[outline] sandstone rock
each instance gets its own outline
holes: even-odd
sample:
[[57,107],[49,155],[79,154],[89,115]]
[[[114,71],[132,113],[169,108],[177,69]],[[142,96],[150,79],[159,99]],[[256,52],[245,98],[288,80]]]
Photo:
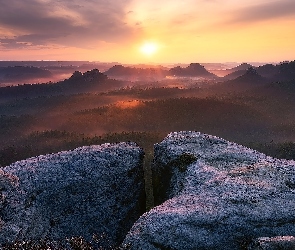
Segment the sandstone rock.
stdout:
[[255,240],[254,241],[248,248],[248,250],[294,250],[295,248],[295,237],[293,236],[279,236],[275,237],[262,237]]
[[244,249],[252,239],[260,237],[271,237],[279,235],[295,235],[295,161],[291,161],[274,159],[256,151],[216,137],[195,132],[170,133],[161,143],[155,145],[155,156],[153,170],[155,190],[154,195],[158,197],[156,201],[159,205],[141,217],[132,228],[124,240],[123,248],[134,249],[221,249],[225,250]]
[[94,235],[99,238],[102,234],[106,235],[101,244],[114,245],[120,244],[128,231],[145,209],[144,198],[143,169],[142,170],[143,151],[133,143],[119,143],[117,144],[105,144],[98,146],[90,146],[78,148],[72,151],[67,151],[48,155],[40,156],[17,162],[3,169],[0,174],[1,202],[1,216],[0,244],[21,240],[37,240],[42,238],[57,240],[72,237],[82,237],[90,241]]

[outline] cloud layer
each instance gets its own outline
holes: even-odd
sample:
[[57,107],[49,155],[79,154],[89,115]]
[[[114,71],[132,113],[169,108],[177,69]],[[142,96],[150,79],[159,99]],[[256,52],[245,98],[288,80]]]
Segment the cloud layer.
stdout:
[[274,19],[281,18],[291,17],[291,16],[295,17],[295,1],[293,0],[280,0],[278,1],[270,1],[258,4],[256,3],[252,5],[239,9],[239,11],[235,13],[232,13],[232,17],[230,21],[230,22],[235,23],[249,23]]
[[[136,61],[142,57],[138,49],[144,41],[150,41],[158,43],[160,50],[152,57],[159,61],[190,61],[197,57],[203,57],[203,61],[213,58],[217,57],[221,60],[229,60],[230,55],[238,55],[242,58],[256,57],[258,52],[264,51],[264,58],[281,58],[285,60],[295,55],[292,42],[295,38],[295,0],[289,0],[148,0],[6,0],[0,0],[0,53],[0,60],[25,57],[33,60],[33,58],[54,60],[58,58],[70,58],[88,60],[108,60]],[[278,53],[275,57],[270,57],[274,52]]]
[[30,46],[50,46],[50,44],[57,44],[61,45],[82,47],[89,46],[93,43],[100,41],[114,42],[123,40],[133,35],[133,29],[124,22],[126,13],[125,7],[130,0],[114,0],[110,1],[104,0],[89,0],[85,1],[71,0],[61,0],[57,1],[49,0],[28,0],[24,1],[14,0],[0,0],[0,41],[2,46],[8,49],[12,49]]

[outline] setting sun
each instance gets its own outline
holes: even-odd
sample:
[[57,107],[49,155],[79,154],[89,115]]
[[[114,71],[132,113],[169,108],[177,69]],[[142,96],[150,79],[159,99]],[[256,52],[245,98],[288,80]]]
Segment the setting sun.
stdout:
[[157,52],[158,48],[158,45],[154,43],[150,42],[148,42],[144,43],[140,48],[140,51],[144,54],[148,56],[150,56]]

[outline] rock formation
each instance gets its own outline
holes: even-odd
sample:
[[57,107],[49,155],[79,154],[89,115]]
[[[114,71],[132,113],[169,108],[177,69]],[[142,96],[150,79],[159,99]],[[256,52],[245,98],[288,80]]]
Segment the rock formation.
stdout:
[[115,246],[120,244],[131,227],[145,209],[142,161],[143,157],[143,151],[133,143],[119,143],[117,144],[104,144],[100,146],[90,146],[78,148],[72,151],[66,151],[54,154],[40,156],[17,162],[1,170],[0,179],[1,200],[0,205],[1,216],[0,244],[21,240],[37,240],[45,238],[55,240],[81,236],[90,241],[95,234],[99,238],[103,233],[106,237],[101,245]]
[[294,250],[295,248],[295,237],[293,236],[279,236],[275,237],[262,237],[257,239],[253,241],[247,249],[250,250]]
[[220,138],[195,132],[170,133],[161,143],[155,145],[155,156],[153,166],[153,170],[156,201],[159,205],[141,217],[134,225],[124,240],[123,249],[143,249],[147,250],[166,249],[216,249],[231,250],[245,248],[254,239],[261,237],[274,237],[280,235],[295,235],[295,161],[291,161],[274,159],[258,152]]
[[102,73],[97,69],[92,69],[94,70],[87,71],[83,73],[82,73],[79,71],[75,71],[70,78],[63,81],[58,84],[65,85],[70,85],[68,86],[73,87],[76,85],[95,84],[103,82],[108,79],[106,75]]

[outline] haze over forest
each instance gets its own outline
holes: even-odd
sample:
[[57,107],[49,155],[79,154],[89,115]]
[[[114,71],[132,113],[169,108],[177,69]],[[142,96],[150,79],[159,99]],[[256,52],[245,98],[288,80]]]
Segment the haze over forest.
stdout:
[[166,133],[177,130],[197,130],[249,145],[281,157],[293,157],[294,137],[294,76],[295,4],[294,0],[266,1],[201,0],[143,1],[137,0],[117,1],[74,1],[30,0],[24,1],[0,1],[0,105],[1,133],[0,164],[5,165],[17,160],[36,155],[64,150],[80,145],[105,141],[105,137],[113,140],[136,139],[151,150],[152,145]]
[[[72,149],[79,146],[121,141],[135,141],[151,154],[153,145],[171,131],[194,130],[216,135],[248,146],[277,157],[294,158],[295,148],[295,129],[294,97],[295,61],[256,66],[244,63],[229,69],[227,64],[193,64],[169,67],[145,65],[129,66],[80,62],[2,62],[0,70],[2,74],[1,79],[3,85],[0,89],[0,104],[1,134],[0,163],[3,167],[15,161],[38,155]],[[55,79],[65,74],[71,75],[64,80],[31,84],[22,82],[46,79]],[[98,66],[103,72],[92,68]]]

